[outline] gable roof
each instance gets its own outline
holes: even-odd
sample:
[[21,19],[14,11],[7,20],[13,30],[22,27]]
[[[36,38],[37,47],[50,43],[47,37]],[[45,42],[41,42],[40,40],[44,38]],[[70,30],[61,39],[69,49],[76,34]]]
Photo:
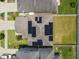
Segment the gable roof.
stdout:
[[26,13],[30,12],[43,13],[57,13],[57,6],[58,8],[57,0],[18,0],[17,3],[18,8],[17,6],[17,8],[19,12],[26,12]]

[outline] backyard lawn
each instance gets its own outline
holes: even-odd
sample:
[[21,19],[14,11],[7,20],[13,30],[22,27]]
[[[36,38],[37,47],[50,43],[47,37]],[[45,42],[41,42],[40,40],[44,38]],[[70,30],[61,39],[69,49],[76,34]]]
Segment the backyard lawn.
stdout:
[[9,48],[19,48],[19,45],[23,45],[27,44],[27,40],[26,39],[24,40],[25,39],[21,40],[17,40],[15,33],[15,30],[8,30],[8,44]]
[[76,44],[76,16],[54,16],[53,19],[53,35],[54,39],[53,37],[54,41],[53,39],[53,44]]
[[74,46],[54,46],[55,51],[58,52],[59,52],[59,53],[61,57],[61,59],[76,59],[76,47]]
[[77,0],[59,0],[61,1],[60,4],[60,5],[58,9],[59,14],[76,14],[76,12]]

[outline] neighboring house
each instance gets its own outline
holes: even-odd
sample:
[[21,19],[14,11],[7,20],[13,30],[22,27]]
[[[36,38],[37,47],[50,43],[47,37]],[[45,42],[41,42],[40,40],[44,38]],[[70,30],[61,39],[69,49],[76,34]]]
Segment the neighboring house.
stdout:
[[16,54],[17,58],[16,56],[16,59],[54,59],[54,49],[53,51],[52,46],[41,46],[38,48],[39,47],[30,46],[29,47],[23,48],[20,49]]
[[28,13],[29,12],[42,13],[51,13],[56,14],[58,10],[58,5],[60,4],[60,0],[17,0],[17,8],[19,12],[24,12]]

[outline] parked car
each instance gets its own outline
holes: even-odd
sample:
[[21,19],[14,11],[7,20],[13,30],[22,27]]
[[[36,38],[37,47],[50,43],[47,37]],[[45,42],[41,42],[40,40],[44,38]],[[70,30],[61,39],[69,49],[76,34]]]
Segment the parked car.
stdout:
[[16,59],[16,54],[12,54],[12,59]]
[[12,54],[4,53],[0,58],[1,59],[15,59],[16,58],[16,54]]
[[8,59],[8,58],[7,54],[3,54],[0,58],[1,59]]

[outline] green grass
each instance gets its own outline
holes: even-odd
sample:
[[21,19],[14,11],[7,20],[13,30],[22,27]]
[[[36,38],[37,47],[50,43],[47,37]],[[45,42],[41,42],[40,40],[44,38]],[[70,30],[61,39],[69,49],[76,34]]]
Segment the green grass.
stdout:
[[[60,4],[59,8],[58,9],[59,14],[76,14],[76,9],[77,1],[75,0],[59,0],[61,1]],[[74,3],[72,6],[74,7],[71,7],[70,3]]]
[[76,47],[74,46],[54,46],[56,52],[60,52],[59,53],[62,59],[76,59]]
[[19,40],[19,41],[16,39],[15,30],[8,30],[8,44],[9,48],[19,48],[19,45],[23,45],[27,44],[27,40],[22,39],[24,40]]

